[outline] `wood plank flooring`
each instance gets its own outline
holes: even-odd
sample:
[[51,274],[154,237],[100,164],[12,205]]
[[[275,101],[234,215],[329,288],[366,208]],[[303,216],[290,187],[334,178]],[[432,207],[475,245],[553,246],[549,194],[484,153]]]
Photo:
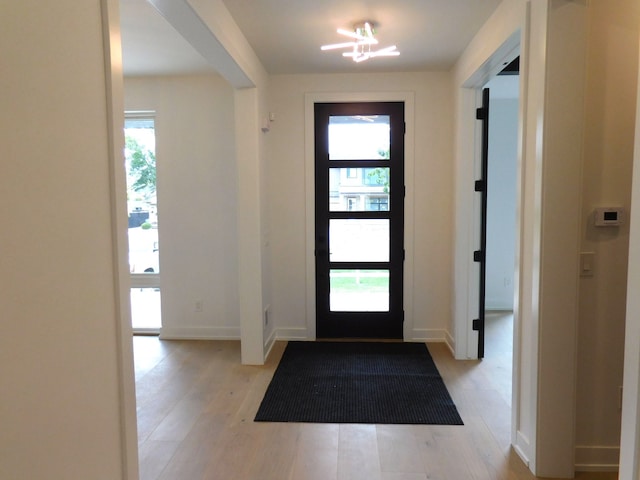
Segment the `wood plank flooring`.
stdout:
[[[495,345],[487,344],[487,359],[480,361],[455,361],[444,344],[428,344],[429,349],[463,418],[464,426],[323,424],[254,423],[253,419],[286,344],[278,341],[265,366],[244,366],[240,364],[240,343],[235,341],[162,341],[155,337],[134,337],[139,441],[140,480],[437,480],[531,480],[535,478],[510,449],[510,394],[511,372],[510,348],[500,347],[499,335],[509,337],[509,315],[488,315],[488,339],[498,337]],[[616,478],[615,474],[592,474],[577,474],[580,480],[607,480]]]

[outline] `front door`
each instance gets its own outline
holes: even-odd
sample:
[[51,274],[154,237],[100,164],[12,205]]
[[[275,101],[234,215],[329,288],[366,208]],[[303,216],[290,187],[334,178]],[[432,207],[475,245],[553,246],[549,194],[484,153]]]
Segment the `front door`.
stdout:
[[404,132],[404,102],[377,102],[373,103],[319,103],[315,105],[315,190],[316,278],[317,338],[403,338],[403,330]]

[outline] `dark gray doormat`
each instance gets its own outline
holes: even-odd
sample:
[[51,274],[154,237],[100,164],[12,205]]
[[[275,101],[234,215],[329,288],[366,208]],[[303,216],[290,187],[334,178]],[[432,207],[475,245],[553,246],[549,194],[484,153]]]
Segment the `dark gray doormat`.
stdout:
[[278,367],[261,403],[254,421],[268,422],[353,423],[382,424],[418,424],[463,425],[462,420],[425,345],[420,343],[349,342],[289,342]]

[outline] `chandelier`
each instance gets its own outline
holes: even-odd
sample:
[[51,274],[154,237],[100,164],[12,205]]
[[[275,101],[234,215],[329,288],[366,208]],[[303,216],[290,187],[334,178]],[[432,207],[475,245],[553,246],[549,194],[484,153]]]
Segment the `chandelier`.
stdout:
[[337,30],[338,33],[352,39],[351,41],[321,46],[322,51],[346,48],[351,48],[351,51],[341,53],[345,57],[351,57],[353,61],[358,63],[374,57],[387,56],[398,56],[400,54],[395,45],[379,49],[372,49],[372,46],[376,46],[379,42],[375,37],[375,32],[370,22],[364,22],[364,24],[359,24],[355,25],[353,31],[342,29]]

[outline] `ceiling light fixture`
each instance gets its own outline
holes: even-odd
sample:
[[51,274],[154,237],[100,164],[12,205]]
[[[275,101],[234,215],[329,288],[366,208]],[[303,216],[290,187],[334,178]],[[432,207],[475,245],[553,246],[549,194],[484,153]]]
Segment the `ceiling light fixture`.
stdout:
[[343,57],[351,57],[353,61],[359,63],[368,59],[381,56],[398,56],[400,54],[395,45],[372,51],[371,46],[379,43],[375,36],[375,32],[370,21],[363,24],[359,24],[355,26],[353,31],[342,29],[336,30],[340,34],[353,39],[352,41],[325,45],[321,47],[322,51],[332,50],[344,48],[352,48],[352,52],[343,52]]

